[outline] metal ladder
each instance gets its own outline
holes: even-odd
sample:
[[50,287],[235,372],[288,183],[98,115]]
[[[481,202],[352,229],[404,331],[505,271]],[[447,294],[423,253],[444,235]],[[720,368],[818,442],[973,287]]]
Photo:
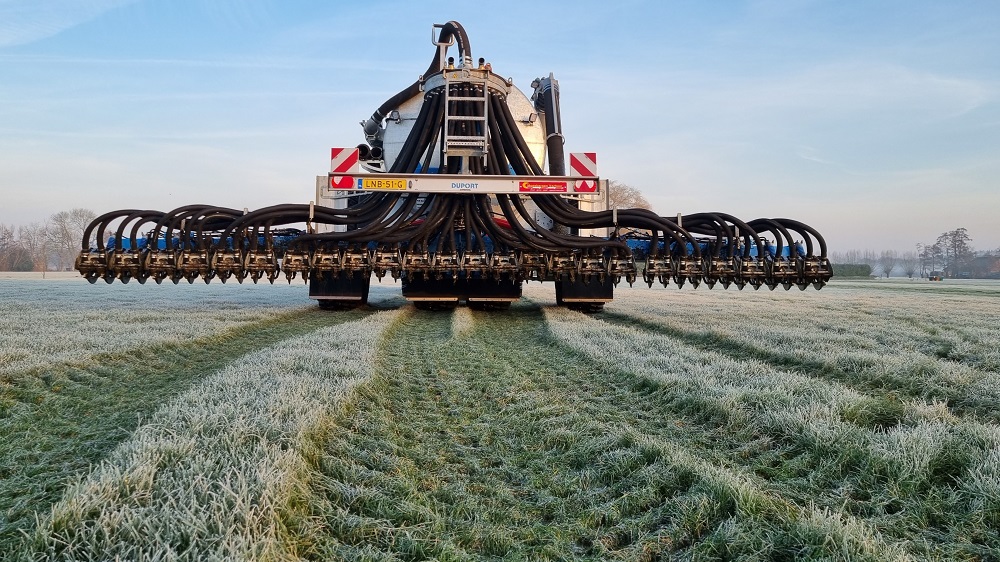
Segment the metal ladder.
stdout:
[[[468,158],[482,158],[487,155],[489,142],[488,123],[489,97],[485,78],[478,78],[461,71],[457,73],[445,70],[445,127],[443,139],[443,150],[446,157],[453,156]],[[452,91],[452,86],[468,86],[469,93],[463,95]],[[463,173],[468,173],[469,166],[467,161],[463,168]],[[454,115],[460,105],[462,115]]]

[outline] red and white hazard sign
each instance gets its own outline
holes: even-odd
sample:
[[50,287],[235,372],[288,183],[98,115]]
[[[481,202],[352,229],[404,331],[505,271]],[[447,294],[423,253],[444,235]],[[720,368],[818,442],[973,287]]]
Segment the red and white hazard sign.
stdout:
[[331,157],[330,187],[334,189],[355,189],[353,174],[359,172],[359,150],[356,148],[331,148]]
[[[597,170],[596,153],[570,153],[570,175],[580,177],[597,178]],[[575,191],[584,193],[597,191],[597,179],[575,180]]]

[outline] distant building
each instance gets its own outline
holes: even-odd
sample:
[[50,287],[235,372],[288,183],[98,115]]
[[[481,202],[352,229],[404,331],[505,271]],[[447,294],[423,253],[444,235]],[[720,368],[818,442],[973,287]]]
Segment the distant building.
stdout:
[[967,266],[968,272],[968,277],[973,278],[985,278],[1000,279],[1000,256],[988,255],[976,257],[969,261]]

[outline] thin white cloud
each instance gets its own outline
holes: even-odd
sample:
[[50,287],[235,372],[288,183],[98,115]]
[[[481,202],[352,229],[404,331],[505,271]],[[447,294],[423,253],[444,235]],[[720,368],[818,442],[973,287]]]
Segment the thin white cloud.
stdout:
[[132,3],[138,0],[1,0],[0,5],[0,47],[26,44],[59,34],[63,31],[89,21],[110,10]]
[[234,57],[197,59],[193,58],[170,58],[86,57],[14,54],[0,54],[0,61],[5,62],[38,65],[52,65],[81,66],[88,65],[105,67],[110,65],[121,66],[134,66],[146,69],[153,66],[222,69],[312,70],[369,70],[376,65],[382,70],[397,71],[408,71],[413,69],[403,64],[388,64],[380,61],[357,59],[273,57]]
[[[62,106],[67,107],[87,104],[106,106],[112,103],[133,102],[163,102],[168,101],[189,102],[219,100],[226,101],[279,99],[279,100],[316,98],[327,99],[359,98],[366,100],[376,99],[380,96],[385,96],[385,91],[365,90],[323,90],[301,91],[288,90],[258,91],[229,91],[141,93],[124,93],[96,94],[92,96],[66,96],[42,100],[31,100],[32,106]],[[14,102],[0,95],[0,104]],[[4,112],[0,108],[0,116]],[[18,103],[25,103],[19,99]]]
[[[1000,87],[992,81],[940,74],[882,61],[843,60],[813,65],[802,69],[731,75],[697,69],[671,72],[644,73],[624,66],[604,71],[598,76],[584,67],[564,69],[560,81],[588,91],[602,104],[609,98],[627,99],[632,103],[648,104],[652,108],[674,105],[672,110],[700,116],[713,115],[731,126],[739,116],[756,120],[761,117],[760,111],[799,112],[816,115],[847,113],[854,115],[891,110],[915,111],[927,119],[958,117],[997,100],[1000,95]],[[635,88],[621,89],[623,83],[635,84]]]
[[927,111],[929,116],[942,118],[959,116],[989,102],[997,94],[990,86],[980,81],[919,71],[896,64],[860,61],[845,61],[837,63],[817,66],[807,71],[770,84],[759,84],[743,96],[744,102],[752,100],[760,104],[780,107],[829,108],[835,110],[862,111],[890,106]]
[[818,150],[816,148],[808,146],[801,146],[796,149],[796,154],[798,157],[808,161],[815,162],[821,164],[839,166],[839,164],[831,160],[821,157]]

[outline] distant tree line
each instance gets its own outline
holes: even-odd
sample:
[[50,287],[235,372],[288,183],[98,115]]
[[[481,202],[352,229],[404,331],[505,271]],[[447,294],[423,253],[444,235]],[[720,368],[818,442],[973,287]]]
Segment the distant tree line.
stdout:
[[872,275],[872,267],[866,264],[837,263],[833,265],[834,273],[837,278],[870,278]]
[[[972,238],[964,227],[942,233],[933,244],[917,243],[915,251],[901,252],[886,250],[878,252],[870,250],[852,250],[844,252],[831,252],[831,261],[834,265],[835,274],[852,273],[842,276],[883,276],[888,277],[894,273],[902,274],[907,277],[978,278],[1000,278],[1000,249],[976,252],[971,244]],[[861,265],[870,268],[867,275],[861,270],[844,267]]]
[[63,211],[53,214],[48,220],[17,227],[0,223],[0,271],[45,271],[54,269],[59,271],[71,269],[80,250],[83,232],[96,215],[92,210],[77,208],[69,211]]

